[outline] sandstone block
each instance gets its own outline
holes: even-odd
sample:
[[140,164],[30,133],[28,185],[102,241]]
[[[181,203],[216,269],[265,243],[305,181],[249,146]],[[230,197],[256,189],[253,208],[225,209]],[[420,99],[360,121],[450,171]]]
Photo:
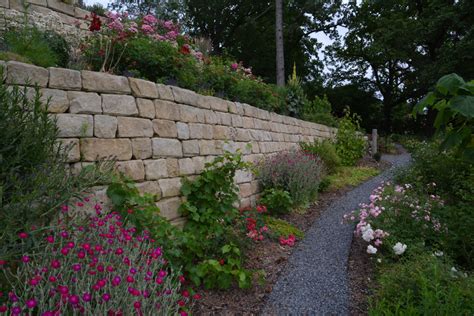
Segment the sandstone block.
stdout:
[[153,130],[156,135],[162,137],[175,138],[178,136],[178,132],[177,127],[175,122],[170,120],[155,119],[154,121],[153,119]]
[[152,119],[155,118],[155,106],[152,100],[140,98],[137,98],[136,101],[138,109],[139,115],[141,117],[148,118]]
[[240,196],[245,198],[246,197],[250,197],[248,196],[252,195],[252,191],[251,184],[249,183],[244,183],[239,185]]
[[242,118],[243,122],[243,127],[247,129],[251,129],[255,128],[255,126],[253,118],[248,117],[244,117]]
[[186,158],[182,159],[179,159],[178,162],[179,170],[179,174],[180,176],[184,176],[191,175],[195,173],[194,166],[193,162],[191,158]]
[[146,193],[154,195],[155,199],[155,201],[159,200],[162,196],[160,187],[157,181],[143,181],[145,182],[137,183],[135,185],[136,187],[140,193],[140,194],[144,194]]
[[240,115],[236,115],[236,114],[231,116],[231,122],[233,127],[243,127],[243,119]]
[[250,198],[246,197],[248,198],[244,198],[240,199],[240,206],[238,207],[242,208],[251,207],[251,202]]
[[126,117],[118,117],[118,137],[153,137],[153,125],[151,120],[147,119]]
[[97,161],[97,160],[110,158],[122,161],[130,160],[132,156],[132,150],[131,141],[128,139],[111,139],[89,138],[85,138],[80,140],[81,153],[84,161]]
[[40,90],[41,95],[42,95],[40,100],[45,104],[49,101],[48,106],[48,113],[63,113],[67,111],[69,107],[69,100],[65,91],[53,89],[47,89],[45,88]]
[[170,197],[179,196],[180,194],[180,189],[182,185],[181,182],[181,178],[170,178],[168,179],[162,179],[158,180],[158,181],[162,194],[163,197]]
[[232,125],[231,114],[227,113],[219,112],[217,112],[217,114],[220,118],[220,124],[223,125],[231,126]]
[[180,104],[177,106],[179,107],[180,115],[180,121],[190,123],[204,123],[205,121],[205,116],[206,110],[201,109],[186,105]]
[[148,81],[140,79],[134,78],[129,78],[129,82],[131,90],[133,95],[137,97],[151,98],[153,99],[158,98],[158,93],[157,88],[155,83]]
[[75,17],[81,19],[85,19],[86,16],[90,16],[90,12],[86,10],[79,8],[80,7],[75,7],[74,10],[75,11],[74,14]]
[[181,88],[175,86],[171,86],[171,90],[173,94],[175,102],[183,104],[186,104],[196,106],[198,105],[198,95],[193,91]]
[[220,122],[220,118],[214,111],[208,110],[210,111],[205,111],[205,123],[208,124],[219,124]]
[[221,140],[226,140],[230,139],[230,128],[226,126],[214,125],[213,127],[212,125],[213,132],[212,134],[214,139]]
[[241,184],[247,182],[251,182],[253,179],[253,175],[250,171],[238,170],[237,171],[234,179],[237,184]]
[[178,159],[172,158],[167,158],[166,161],[167,170],[169,178],[170,177],[177,177],[179,173]]
[[212,140],[200,140],[199,143],[200,155],[219,155],[221,152],[222,151],[218,149],[216,145],[216,142]]
[[94,121],[92,115],[66,114],[56,114],[56,123],[59,130],[58,137],[68,138],[69,137],[92,137],[93,133]]
[[213,139],[213,129],[211,125],[202,124],[190,123],[189,126],[190,133],[190,137],[196,139]]
[[7,73],[6,82],[10,84],[16,84],[34,86],[35,84],[41,87],[47,87],[49,79],[49,73],[47,69],[28,64],[18,62],[14,61],[10,61],[6,63],[7,65]]
[[70,138],[68,139],[58,139],[58,141],[60,145],[67,153],[67,162],[71,163],[80,161],[80,152],[79,139],[75,138]]
[[68,90],[81,90],[82,86],[82,82],[81,75],[80,71],[68,69],[51,67],[48,68],[49,72],[49,87],[54,88]]
[[151,157],[152,155],[151,139],[149,138],[134,138],[130,141],[132,141],[132,153],[134,158],[137,159],[146,159]]
[[9,8],[9,0],[0,0],[0,7]]
[[142,160],[130,160],[132,161],[127,161],[117,162],[116,165],[117,170],[121,172],[126,176],[130,178],[135,181],[144,180],[145,176],[145,174],[144,165]]
[[200,152],[199,147],[199,141],[195,140],[187,140],[189,141],[184,141],[182,142],[183,150],[183,154],[186,156],[190,156],[199,155]]
[[138,114],[137,104],[136,106],[135,98],[131,96],[121,95],[106,94],[102,94],[102,108],[104,114],[121,115],[126,116],[134,116]]
[[163,199],[156,203],[156,205],[160,210],[160,215],[168,219],[168,220],[172,220],[177,218],[180,216],[178,210],[181,204],[181,199],[177,197],[175,197],[171,198]]
[[196,156],[191,158],[193,162],[194,166],[195,173],[198,174],[202,172],[204,170],[206,161],[205,158],[206,157]]
[[155,117],[161,119],[175,120],[174,121],[180,120],[180,110],[178,106],[178,104],[172,102],[160,100],[154,100],[155,108]]
[[117,129],[118,122],[117,118],[113,116],[103,115],[95,115],[94,120],[94,135],[95,137],[104,138],[115,138]]
[[171,224],[176,227],[180,229],[183,229],[187,221],[187,219],[183,217],[180,217],[175,219],[171,221],[170,220],[170,225]]
[[74,7],[72,4],[68,4],[62,1],[58,0],[47,0],[47,3],[48,7],[56,11],[62,12],[72,16],[74,16],[75,12],[74,11]]
[[189,139],[190,137],[190,133],[188,124],[180,122],[177,122],[176,125],[178,138],[181,139]]
[[120,93],[129,94],[131,93],[130,85],[126,77],[107,74],[105,73],[84,70],[81,71],[82,81],[82,86],[84,90],[91,91],[107,93],[111,93],[120,94]]
[[148,180],[157,180],[159,179],[168,177],[167,164],[166,159],[160,159],[156,160],[145,160],[144,163],[146,178]]
[[173,92],[172,92],[170,87],[162,84],[156,84],[157,91],[160,99],[162,100],[175,101],[174,99]]
[[67,94],[70,104],[70,112],[72,113],[89,114],[102,113],[102,101],[100,96],[96,93],[92,93],[76,91],[68,91]]
[[251,130],[239,128],[237,128],[236,131],[235,137],[234,137],[236,141],[245,141],[243,142],[249,141],[251,140],[251,136],[250,134]]
[[205,96],[204,98],[206,102],[210,107],[213,110],[223,112],[228,112],[228,105],[227,101],[216,97],[210,96]]
[[182,157],[183,153],[181,143],[178,139],[157,138],[152,138],[153,158],[164,157]]

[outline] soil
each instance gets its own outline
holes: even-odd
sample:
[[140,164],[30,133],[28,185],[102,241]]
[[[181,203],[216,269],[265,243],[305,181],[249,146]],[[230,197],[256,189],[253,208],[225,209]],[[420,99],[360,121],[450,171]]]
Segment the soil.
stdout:
[[[251,289],[245,290],[234,287],[226,291],[198,289],[202,297],[194,306],[192,314],[199,315],[259,315],[264,306],[266,298],[271,291],[281,272],[285,269],[288,259],[292,252],[293,248],[280,246],[278,242],[268,239],[257,243],[246,253],[245,268],[253,270],[264,270],[264,283],[255,282]],[[293,212],[282,218],[303,231],[307,231],[318,218],[323,210],[334,201],[353,188],[349,186],[336,191],[320,193],[317,203],[312,204],[304,214]],[[368,257],[356,253],[353,262],[349,261],[350,270],[354,272],[354,283],[351,277],[351,289],[355,289],[354,293],[359,293],[360,289],[368,288],[363,280],[358,279],[357,275],[364,276],[368,274],[363,272],[370,266],[360,260]],[[368,156],[363,158],[358,162],[358,166],[369,166],[384,170],[390,166],[386,163],[379,163]],[[355,301],[355,310],[366,310],[365,295],[356,295],[351,298]],[[365,315],[356,313],[353,315]]]

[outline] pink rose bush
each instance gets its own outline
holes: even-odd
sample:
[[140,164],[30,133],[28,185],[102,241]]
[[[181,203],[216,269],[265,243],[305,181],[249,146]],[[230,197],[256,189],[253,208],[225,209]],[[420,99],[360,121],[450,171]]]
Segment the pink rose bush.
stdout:
[[368,243],[367,250],[368,254],[374,255],[383,251],[395,256],[402,256],[409,248],[408,244],[421,244],[436,248],[439,237],[446,232],[433,210],[442,206],[444,202],[437,195],[421,195],[409,184],[395,185],[388,182],[383,183],[372,192],[369,203],[361,203],[359,210],[343,216],[346,221],[356,222],[355,236],[362,239]]
[[251,239],[255,241],[261,241],[265,239],[266,235],[269,235],[269,230],[265,223],[263,219],[263,214],[267,213],[267,209],[264,205],[259,205],[254,208],[245,208],[240,210],[241,218],[242,223],[245,225],[244,231],[246,236]]
[[[31,314],[47,316],[59,315],[166,315],[187,314],[192,297],[189,291],[180,289],[186,279],[170,268],[163,256],[162,250],[146,231],[140,233],[133,227],[127,225],[118,213],[103,213],[101,205],[97,204],[93,207],[96,215],[85,218],[78,217],[70,218],[67,207],[63,207],[63,214],[54,228],[45,230],[44,237],[46,246],[41,252],[24,254],[16,270],[6,267],[6,261],[1,266],[11,286],[6,304],[0,305],[0,314],[5,313],[9,315]],[[19,236],[23,242],[28,242],[29,235],[26,231]],[[78,207],[84,207],[81,202]],[[200,296],[195,293],[194,298]]]

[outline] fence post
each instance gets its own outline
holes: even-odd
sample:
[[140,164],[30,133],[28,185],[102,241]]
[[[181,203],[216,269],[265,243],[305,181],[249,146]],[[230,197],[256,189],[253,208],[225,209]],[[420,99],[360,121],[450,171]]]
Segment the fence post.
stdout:
[[378,137],[377,133],[377,129],[372,129],[372,153],[373,155],[377,153],[378,151],[377,137]]

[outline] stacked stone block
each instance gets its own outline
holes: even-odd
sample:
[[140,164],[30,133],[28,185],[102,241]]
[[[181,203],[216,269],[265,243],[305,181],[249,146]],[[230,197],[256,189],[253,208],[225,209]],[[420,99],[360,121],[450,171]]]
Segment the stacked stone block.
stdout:
[[[200,173],[206,164],[226,150],[233,151],[240,149],[246,161],[257,162],[267,155],[297,147],[299,142],[333,137],[335,130],[322,125],[276,114],[246,104],[228,101],[172,86],[157,84],[143,80],[95,72],[53,68],[46,69],[17,62],[6,62],[5,81],[11,85],[30,86],[27,93],[32,93],[32,82],[37,84],[44,100],[49,99],[49,111],[57,121],[61,142],[73,146],[69,156],[70,169],[75,170],[101,159],[116,159],[117,169],[136,181],[140,190],[155,194],[162,214],[175,223],[181,223],[177,210],[181,200],[179,193],[182,177],[191,177]],[[241,206],[254,205],[259,191],[258,183],[250,172],[239,171],[234,179],[240,188]]]

